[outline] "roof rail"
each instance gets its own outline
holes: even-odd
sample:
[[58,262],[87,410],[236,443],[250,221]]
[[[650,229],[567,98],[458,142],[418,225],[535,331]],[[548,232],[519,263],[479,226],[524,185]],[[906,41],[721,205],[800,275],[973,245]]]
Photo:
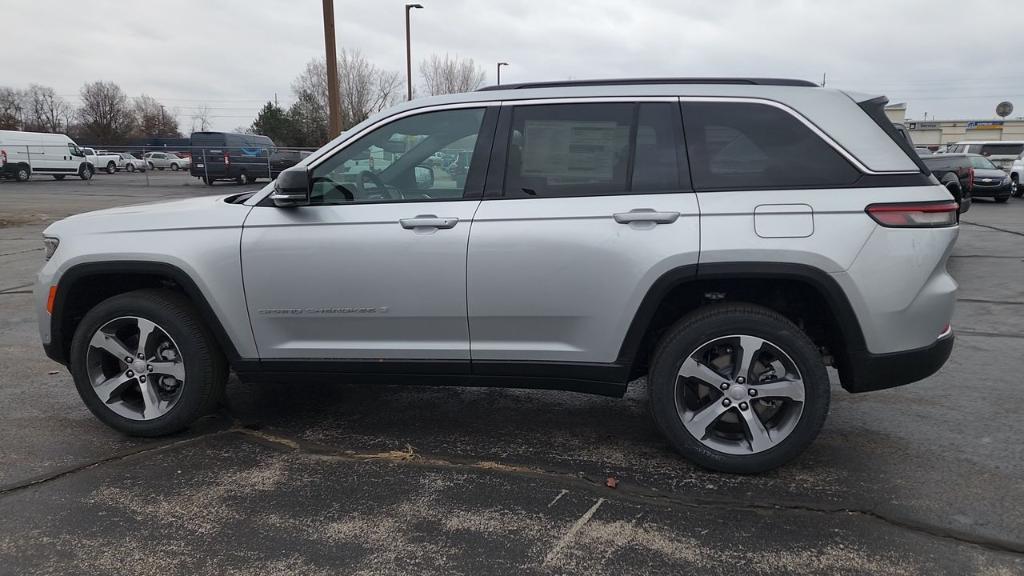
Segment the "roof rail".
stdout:
[[803,87],[818,87],[819,85],[809,81],[796,79],[772,78],[628,78],[622,79],[599,79],[533,82],[486,86],[476,91],[511,90],[520,89],[566,87],[589,86],[645,85],[685,84],[724,84]]

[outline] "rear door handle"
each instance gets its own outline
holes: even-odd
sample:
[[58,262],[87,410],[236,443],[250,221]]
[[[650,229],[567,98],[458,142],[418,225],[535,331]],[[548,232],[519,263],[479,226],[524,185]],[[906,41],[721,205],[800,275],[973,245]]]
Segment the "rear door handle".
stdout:
[[443,229],[449,229],[454,227],[459,220],[457,217],[438,217],[434,215],[419,215],[415,217],[399,219],[401,226],[406,229],[428,228]]
[[641,208],[643,209],[634,209],[628,212],[616,213],[613,215],[616,222],[621,224],[640,223],[669,224],[675,222],[680,216],[680,212],[669,212],[655,211],[652,209]]

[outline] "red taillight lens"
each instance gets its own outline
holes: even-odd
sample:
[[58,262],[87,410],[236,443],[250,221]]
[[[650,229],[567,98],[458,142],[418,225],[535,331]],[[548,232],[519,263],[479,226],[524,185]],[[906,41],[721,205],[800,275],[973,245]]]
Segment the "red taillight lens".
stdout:
[[225,152],[223,155],[224,162],[225,166],[230,164],[230,159],[229,152]]
[[968,191],[973,191],[974,182],[975,176],[975,171],[973,167],[968,169],[968,178],[967,185]]
[[909,227],[913,228],[946,227],[955,225],[958,206],[956,202],[951,201],[947,202],[917,203],[899,203],[873,204],[867,207],[866,212],[879,224],[886,227]]

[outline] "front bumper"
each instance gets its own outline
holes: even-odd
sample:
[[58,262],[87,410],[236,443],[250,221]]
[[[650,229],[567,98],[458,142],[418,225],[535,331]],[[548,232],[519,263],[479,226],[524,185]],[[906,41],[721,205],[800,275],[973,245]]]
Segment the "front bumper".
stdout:
[[950,356],[955,339],[951,330],[932,344],[923,348],[884,354],[875,354],[865,351],[850,351],[848,365],[840,368],[840,378],[842,386],[851,393],[859,393],[896,387],[912,383],[927,378],[939,370]]
[[971,190],[971,197],[982,197],[984,198],[1009,196],[1011,192],[1011,185],[1010,181],[996,185],[988,186],[983,186],[976,183]]

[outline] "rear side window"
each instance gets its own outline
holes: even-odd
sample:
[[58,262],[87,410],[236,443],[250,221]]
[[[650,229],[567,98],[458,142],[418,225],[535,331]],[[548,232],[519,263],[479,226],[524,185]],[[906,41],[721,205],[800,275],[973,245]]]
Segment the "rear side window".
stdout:
[[513,110],[504,190],[507,197],[552,197],[619,194],[637,192],[676,191],[684,187],[681,183],[681,150],[682,142],[678,107],[672,103],[594,103],[519,106]]
[[1024,149],[1024,144],[988,144],[980,146],[980,152],[983,156],[1000,155],[1009,155],[1018,156]]
[[800,121],[785,111],[764,104],[712,102],[689,102],[683,104],[683,117],[693,185],[697,189],[711,190],[846,186],[856,181],[861,175],[847,160]]

